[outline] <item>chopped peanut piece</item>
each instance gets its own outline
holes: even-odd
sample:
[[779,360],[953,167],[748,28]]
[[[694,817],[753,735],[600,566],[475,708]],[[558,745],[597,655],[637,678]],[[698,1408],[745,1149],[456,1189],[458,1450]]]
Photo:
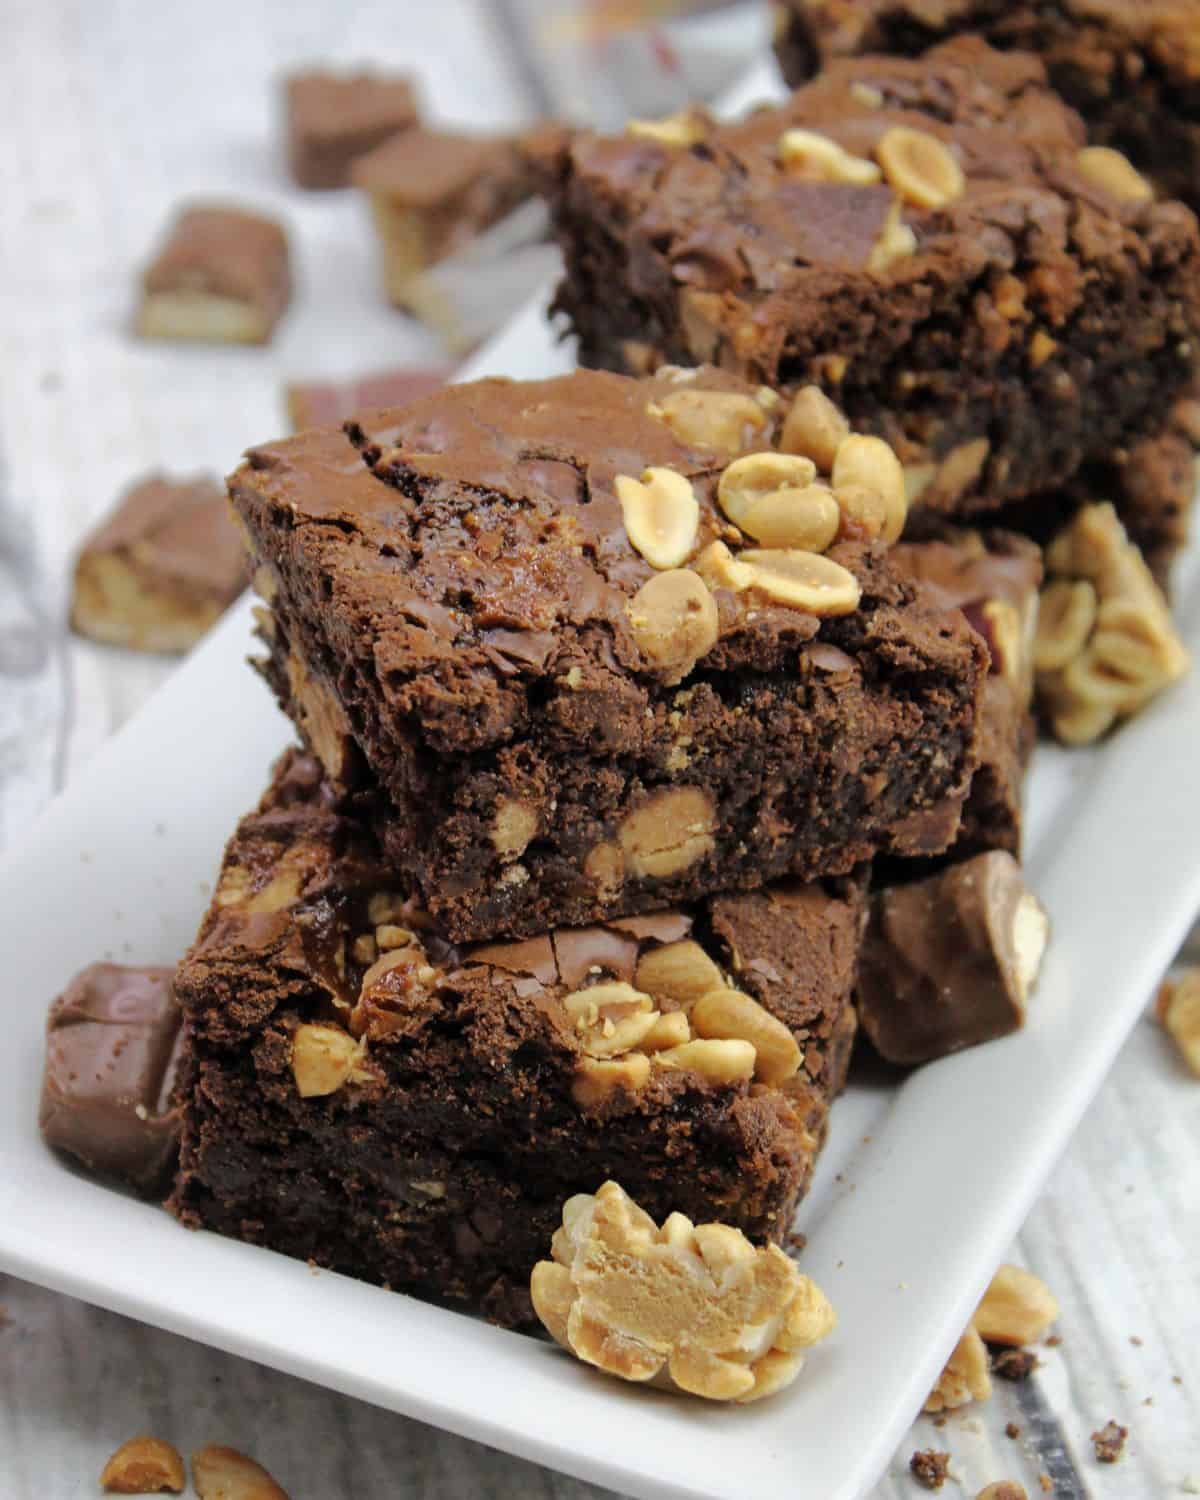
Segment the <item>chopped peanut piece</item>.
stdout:
[[638,985],[658,1000],[669,999],[689,1009],[705,994],[722,986],[724,981],[719,968],[697,942],[689,939],[661,946],[644,953],[638,962],[635,978]]
[[171,1443],[145,1434],[126,1441],[114,1452],[105,1465],[100,1477],[101,1487],[107,1492],[125,1494],[181,1493],[186,1485],[186,1475],[181,1455]]
[[809,458],[822,473],[831,473],[839,446],[850,434],[849,422],[841,411],[818,386],[809,385],[798,392],[784,421],[780,441],[781,451]]
[[699,1037],[714,1039],[740,1039],[751,1044],[755,1051],[754,1075],[762,1082],[776,1085],[795,1075],[802,1063],[802,1053],[790,1029],[750,996],[736,989],[722,988],[707,993],[695,1005],[691,1014],[691,1023]]
[[364,1045],[339,1027],[323,1024],[302,1024],[295,1029],[292,1046],[292,1070],[301,1098],[319,1097],[335,1093],[348,1081],[364,1057]]
[[261,1465],[232,1448],[216,1445],[208,1445],[192,1453],[192,1469],[193,1481],[199,1500],[289,1500],[288,1495]]
[[1015,1346],[1029,1344],[1040,1338],[1059,1315],[1058,1304],[1044,1282],[1030,1271],[1006,1263],[999,1268],[972,1318],[972,1325],[986,1342]]
[[931,209],[944,207],[962,195],[967,184],[959,163],[945,144],[932,134],[904,126],[893,126],[884,133],[875,150],[888,184],[906,200],[920,207]]
[[715,645],[719,635],[719,615],[711,593],[698,573],[684,568],[673,568],[656,574],[643,585],[625,607],[632,633],[642,655],[668,686],[680,682]]
[[1112,148],[1101,146],[1088,146],[1077,153],[1076,164],[1081,174],[1117,198],[1126,201],[1151,201],[1155,196],[1152,186],[1122,153]]
[[832,1332],[836,1319],[826,1298],[775,1245],[758,1250],[734,1227],[717,1224],[693,1226],[685,1216],[673,1213],[660,1228],[611,1180],[594,1195],[580,1195],[563,1205],[563,1226],[553,1236],[550,1259],[534,1267],[530,1287],[535,1312],[554,1339],[582,1360],[626,1380],[652,1383],[713,1400],[754,1401],[780,1390],[798,1375],[805,1350]]
[[852,434],[839,445],[832,470],[832,482],[835,493],[849,486],[859,486],[876,492],[883,499],[888,520],[882,532],[882,540],[889,544],[898,540],[903,530],[907,516],[904,470],[890,446],[880,438],[861,434]]
[[811,460],[798,455],[768,452],[744,455],[726,467],[719,479],[717,493],[719,503],[726,516],[739,528],[755,503],[770,495],[782,492],[798,492],[808,489],[816,478],[816,468]]
[[622,509],[625,529],[631,544],[656,569],[676,568],[686,561],[695,544],[699,526],[699,506],[689,479],[669,468],[653,467],[645,470],[640,480],[624,475],[616,476],[615,487]]
[[987,1351],[982,1338],[974,1327],[968,1327],[948,1361],[933,1390],[925,1401],[924,1410],[931,1413],[954,1409],[972,1402],[989,1399],[992,1392]]
[[775,602],[822,617],[849,614],[857,608],[861,598],[861,590],[856,578],[848,569],[826,557],[799,550],[748,549],[739,555],[739,562],[751,569],[749,587],[758,589]]
[[790,175],[809,181],[844,183],[869,186],[879,181],[882,174],[879,166],[867,159],[854,156],[829,137],[802,128],[793,128],[784,132],[780,138],[777,149],[780,162]]
[[722,1085],[749,1080],[754,1076],[756,1061],[756,1048],[745,1039],[698,1039],[655,1053],[653,1059],[657,1066],[673,1070],[695,1072],[711,1083]]
[[1200,1078],[1200,968],[1191,968],[1177,979],[1166,981],[1160,989],[1155,1008],[1157,1017],[1177,1045],[1184,1060],[1192,1072]]
[[768,418],[763,404],[746,394],[699,389],[681,389],[670,393],[646,407],[649,414],[663,422],[681,442],[691,446],[708,448],[720,454],[734,456],[748,450],[767,428]]
[[766,548],[782,548],[821,553],[835,541],[841,521],[841,512],[834,494],[825,485],[813,484],[801,489],[785,488],[773,491],[752,502],[742,515],[741,529]]
[[686,109],[657,120],[630,119],[625,126],[626,134],[637,138],[649,140],[661,145],[678,148],[687,148],[703,140],[706,133],[706,124],[703,116],[697,110]]

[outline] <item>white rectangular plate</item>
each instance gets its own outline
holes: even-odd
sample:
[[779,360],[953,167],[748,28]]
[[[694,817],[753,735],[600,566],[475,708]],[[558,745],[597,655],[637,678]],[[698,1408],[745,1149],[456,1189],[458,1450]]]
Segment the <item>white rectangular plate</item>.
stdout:
[[[883,1470],[1002,1253],[1200,905],[1200,873],[1187,824],[1200,802],[1200,678],[1192,677],[1095,755],[1040,751],[1034,776],[1029,868],[1054,920],[1054,943],[1023,1033],[918,1071],[897,1087],[857,1082],[834,1110],[833,1138],[799,1223],[810,1239],[802,1263],[836,1303],[840,1327],[787,1394],[749,1409],[725,1409],[637,1389],[599,1376],[542,1343],[207,1233],[187,1233],[163,1212],[96,1185],[67,1169],[41,1145],[36,1120],[46,1006],[73,972],[91,960],[173,963],[193,937],[226,836],[263,790],[270,760],[289,740],[287,725],[243,660],[251,641],[245,600],[59,800],[0,869],[0,1035],[0,1267],[30,1279],[637,1496],[737,1497],[787,1494],[793,1500],[855,1500]],[[521,316],[471,373],[557,374],[570,363],[535,306]],[[1200,650],[1199,598],[1185,584],[1187,634]]]

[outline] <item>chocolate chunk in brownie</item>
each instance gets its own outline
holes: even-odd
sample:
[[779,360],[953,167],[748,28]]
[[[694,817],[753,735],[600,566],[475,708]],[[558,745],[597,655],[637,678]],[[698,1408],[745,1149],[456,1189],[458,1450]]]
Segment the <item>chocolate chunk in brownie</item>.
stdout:
[[1023,1023],[1026,1002],[1039,970],[1048,937],[1046,914],[1025,884],[1019,866],[1009,853],[994,851],[973,857],[924,879],[874,892],[861,960],[858,989],[859,1021],[878,1052],[889,1061],[908,1066],[1009,1034]]
[[[778,545],[753,549],[730,519],[761,481],[768,511],[805,504],[777,473],[800,474],[820,515],[831,505],[808,459],[773,452],[786,408],[719,372],[673,371],[645,383],[590,371],[534,384],[495,380],[450,388],[403,411],[377,413],[344,435],[327,429],[254,449],[230,483],[272,611],[266,675],[335,782],[384,794],[377,813],[395,868],[454,939],[530,933],[760,885],[789,874],[804,879],[847,872],[878,853],[934,854],[952,843],[973,768],[986,649],[958,611],[940,607],[890,564],[886,548],[852,527],[822,555]],[[885,467],[893,456],[867,445]]]
[[953,35],[974,34],[996,48],[1019,49],[1041,56],[1053,87],[1084,116],[1093,142],[1125,152],[1168,193],[1200,207],[1200,13],[1186,0],[1043,0],[1036,4],[996,0],[776,0],[776,50],[786,78],[796,86],[836,59],[858,53],[887,53],[916,58]]
[[87,1169],[129,1187],[145,1197],[163,1192],[179,1152],[180,1117],[173,1100],[180,1053],[181,1013],[173,994],[173,969],[143,968],[96,962],[78,973],[50,1009],[39,1125],[45,1142],[79,1160]]
[[291,297],[288,245],[283,228],[275,221],[242,209],[195,204],[180,211],[162,248],[143,274],[136,330],[142,337],[154,339],[267,344]]
[[352,163],[396,134],[417,125],[418,111],[411,83],[405,78],[364,73],[344,75],[317,70],[291,75],[286,81],[286,121],[289,163],[294,180],[305,189],[332,189],[349,185]]
[[246,575],[244,554],[221,487],[208,478],[180,479],[152,474],[124,493],[111,515],[86,539],[75,566],[71,619],[72,629],[95,640],[145,651],[180,652],[194,645],[242,590]]
[[739,124],[695,124],[678,142],[634,132],[615,139],[580,132],[541,152],[567,271],[556,302],[578,336],[584,363],[620,369],[705,360],[780,389],[815,381],[836,398],[855,425],[881,433],[903,458],[918,508],[957,516],[986,514],[1021,499],[1056,493],[1087,462],[1102,462],[1158,431],[1172,400],[1190,383],[1200,319],[1200,236],[1185,207],[1107,187],[1094,176],[1080,118],[1048,91],[1041,62],[1019,53],[1001,54],[968,37],[914,60],[868,57],[839,60],[781,107],[756,110]]
[[462,1303],[506,1324],[529,1321],[528,1278],[560,1220],[564,1200],[615,1178],[658,1219],[677,1209],[695,1220],[731,1222],[759,1242],[783,1240],[824,1136],[830,1101],[843,1082],[854,1025],[849,1001],[864,913],[862,877],[822,884],[794,885],[517,941],[464,947],[445,941],[418,905],[397,892],[369,825],[335,797],[312,758],[291,752],[279,765],[267,796],[230,842],[210,910],[176,980],[186,1019],[183,1150],[173,1208],[184,1220],[441,1302]]

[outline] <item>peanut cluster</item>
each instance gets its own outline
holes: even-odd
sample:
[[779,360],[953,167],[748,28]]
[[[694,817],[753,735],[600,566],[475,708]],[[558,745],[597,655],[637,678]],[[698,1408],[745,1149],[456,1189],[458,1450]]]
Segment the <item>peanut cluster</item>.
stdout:
[[723,536],[700,547],[701,509],[689,478],[666,466],[649,467],[638,477],[619,475],[614,482],[630,544],[657,570],[626,605],[630,630],[646,665],[668,685],[678,684],[717,643],[721,622],[713,592],[722,589],[825,617],[851,613],[860,603],[860,588],[852,572],[823,554],[835,541],[848,537],[895,542],[908,514],[903,469],[889,446],[877,437],[851,433],[844,414],[814,385],[800,390],[780,423],[779,449],[745,451],[763,438],[781,398],[764,389],[755,395],[689,388],[694,371],[671,371],[679,388],[650,403],[648,411],[686,445],[706,447],[730,460],[719,477],[715,498],[727,524]]
[[562,1001],[581,1048],[573,1088],[574,1099],[583,1108],[597,1107],[619,1090],[634,1094],[648,1082],[655,1070],[689,1071],[718,1086],[752,1080],[771,1085],[782,1084],[799,1070],[804,1056],[791,1030],[749,995],[729,985],[720,969],[697,942],[687,939],[649,950],[639,960],[633,982],[600,982],[570,994]]
[[1039,700],[1055,735],[1065,743],[1079,745],[1097,740],[1120,719],[1133,716],[1189,668],[1189,656],[1171,620],[1168,604],[1135,545],[1130,542],[1111,503],[1086,506],[1045,551],[1048,581],[1042,592],[1034,654]]
[[805,1351],[832,1331],[836,1318],[824,1294],[774,1245],[757,1250],[739,1230],[723,1223],[695,1225],[681,1213],[672,1213],[660,1227],[611,1180],[594,1195],[578,1194],[564,1204],[562,1227],[554,1233],[550,1260],[539,1262],[533,1270],[530,1289],[535,1311],[552,1337],[581,1360],[622,1379],[662,1386],[713,1400],[756,1401],[783,1388],[799,1374]]

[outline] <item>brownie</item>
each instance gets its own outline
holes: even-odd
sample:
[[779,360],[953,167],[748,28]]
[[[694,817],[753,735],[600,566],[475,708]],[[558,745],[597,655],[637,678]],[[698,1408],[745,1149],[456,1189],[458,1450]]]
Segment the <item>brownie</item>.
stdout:
[[181,1011],[173,995],[173,969],[94,963],[77,974],[51,1006],[47,1027],[46,1058],[38,1123],[45,1143],[74,1158],[90,1171],[151,1198],[165,1190],[178,1156],[180,1117],[174,1098],[181,1052]]
[[1185,0],[965,0],[777,0],[776,48],[786,79],[796,86],[835,59],[858,53],[884,53],[916,58],[945,39],[965,33],[981,37],[995,48],[1020,49],[1041,55],[1054,88],[1085,117],[1092,140],[1125,153],[1169,194],[1200,205],[1200,10]]
[[[495,379],[449,388],[402,411],[377,413],[344,433],[326,428],[254,449],[229,484],[269,604],[267,678],[336,783],[384,800],[376,811],[395,870],[454,939],[526,934],[664,906],[779,879],[843,874],[879,853],[932,854],[952,840],[975,761],[976,707],[988,658],[960,612],[939,607],[890,565],[885,546],[846,535],[825,553],[727,549],[745,540],[713,502],[737,447],[771,448],[783,408],[718,372],[672,371],[646,383],[594,371],[528,384]],[[673,566],[641,528],[652,500],[686,525]],[[734,446],[721,452],[679,420],[685,393]],[[767,560],[782,559],[833,582],[795,596]]]
[[355,163],[351,175],[353,184],[367,194],[382,246],[387,297],[401,307],[408,307],[414,293],[413,282],[419,273],[458,250],[534,194],[534,183],[528,164],[512,139],[417,129],[396,136]]
[[296,184],[307,189],[334,189],[349,185],[352,163],[398,133],[417,125],[418,113],[412,86],[406,78],[365,74],[341,75],[320,71],[312,71],[291,75],[286,81],[286,116],[289,165]]
[[146,339],[267,344],[291,297],[288,240],[279,222],[239,208],[194,204],[180,210],[162,247],[143,274],[141,299],[135,330]]
[[988,644],[990,667],[981,702],[978,764],[962,814],[958,833],[945,858],[957,861],[994,849],[1020,855],[1023,784],[1037,735],[1032,706],[1033,684],[1032,645],[1043,569],[1040,548],[1023,537],[1000,531],[960,530],[944,527],[940,537],[919,542],[903,542],[892,550],[895,566],[918,580],[947,608],[959,608]]
[[1042,63],[1024,54],[996,52],[969,37],[935,49],[918,61],[869,57],[840,60],[781,107],[758,109],[739,124],[712,124],[696,114],[675,143],[637,133],[609,139],[583,131],[542,147],[541,160],[567,266],[557,298],[588,365],[645,370],[659,360],[713,363],[779,389],[814,381],[833,394],[856,427],[882,433],[904,460],[918,510],[965,517],[993,513],[1022,499],[1059,492],[1086,463],[1102,461],[1159,431],[1172,400],[1190,384],[1200,313],[1200,243],[1194,218],[1183,205],[1115,195],[1082,169],[1083,122],[1047,89]]
[[[822,1141],[831,1099],[843,1080],[854,1027],[849,999],[864,916],[862,877],[716,898],[688,908],[512,942],[460,948],[442,938],[421,909],[398,893],[369,826],[323,781],[315,759],[290,751],[257,811],[244,820],[229,844],[211,907],[176,979],[185,1019],[182,1157],[172,1208],[188,1225],[208,1227],[334,1269],[518,1325],[529,1322],[528,1281],[571,1196],[614,1178],[650,1213],[732,1223],[759,1242],[784,1238]],[[721,1025],[724,1012],[752,1021]]]
[[74,631],[104,643],[153,652],[180,652],[191,648],[241,592],[246,583],[243,551],[220,484],[206,477],[185,479],[153,474],[139,481],[122,496],[111,514],[87,537],[76,561],[70,619]]

